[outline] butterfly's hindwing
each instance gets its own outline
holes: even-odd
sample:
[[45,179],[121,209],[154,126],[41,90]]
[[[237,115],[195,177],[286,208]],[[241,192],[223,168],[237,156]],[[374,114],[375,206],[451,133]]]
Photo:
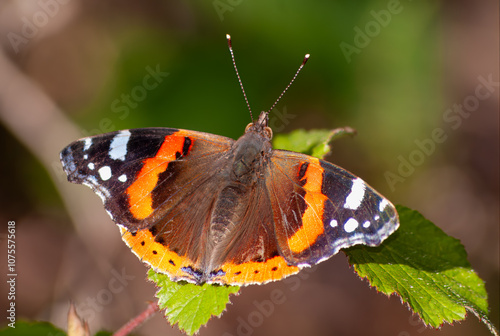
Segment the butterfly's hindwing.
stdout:
[[[313,265],[336,254],[340,249],[359,244],[374,246],[378,245],[399,227],[397,213],[392,204],[362,180],[343,169],[330,163],[306,155],[276,150],[271,161],[273,177],[268,179],[268,189],[273,206],[276,230],[283,233],[279,244],[284,256],[290,264],[301,265]],[[283,202],[284,195],[289,193],[288,202]],[[282,184],[289,187],[280,194],[278,191],[283,190]]]

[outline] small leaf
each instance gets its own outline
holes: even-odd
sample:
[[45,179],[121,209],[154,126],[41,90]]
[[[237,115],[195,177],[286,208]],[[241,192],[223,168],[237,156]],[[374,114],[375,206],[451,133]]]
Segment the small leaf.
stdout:
[[165,314],[170,324],[177,324],[180,329],[191,335],[198,331],[212,316],[218,316],[224,311],[226,306],[229,301],[229,295],[239,292],[239,286],[222,286],[205,284],[201,285],[196,285],[182,281],[178,282],[174,282],[169,279],[167,275],[157,273],[150,269],[147,277],[159,287],[156,296],[159,300],[158,304],[161,309],[166,309]]
[[46,322],[37,322],[19,321],[15,321],[15,328],[10,327],[8,326],[0,331],[0,336],[56,336],[66,336],[65,332],[57,328],[50,323]]
[[491,331],[496,333],[487,316],[488,312],[487,294],[484,283],[472,269],[468,261],[466,252],[460,241],[445,234],[442,230],[426,219],[419,213],[403,206],[397,206],[400,220],[400,228],[379,247],[356,246],[345,250],[351,264],[360,277],[367,278],[371,285],[387,295],[398,294],[422,319],[425,323],[433,327],[438,327],[444,323],[451,323],[465,319],[467,310],[472,312],[488,325]]
[[274,137],[273,145],[275,149],[284,149],[311,155],[318,158],[322,158],[330,152],[330,143],[335,140],[343,136],[356,134],[354,130],[348,127],[331,130],[313,130],[307,131],[300,129],[294,131],[288,134],[279,134]]

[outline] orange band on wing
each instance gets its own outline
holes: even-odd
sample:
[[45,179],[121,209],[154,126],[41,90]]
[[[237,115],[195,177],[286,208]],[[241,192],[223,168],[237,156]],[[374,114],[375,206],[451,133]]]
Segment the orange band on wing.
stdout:
[[307,205],[307,208],[302,217],[302,226],[288,240],[288,245],[291,251],[295,253],[299,253],[312,246],[316,240],[324,231],[322,216],[324,211],[324,203],[327,198],[327,196],[321,193],[323,177],[323,170],[319,164],[319,160],[316,159],[315,165],[309,165],[303,179],[306,179],[306,183],[303,187],[306,191],[304,198]]
[[128,187],[127,192],[129,199],[130,211],[136,219],[143,219],[148,217],[153,211],[151,193],[157,184],[159,175],[167,169],[169,163],[176,160],[176,152],[182,153],[185,139],[185,135],[180,131],[166,137],[156,156],[145,160],[142,168],[136,177],[135,182]]
[[286,262],[284,258],[280,256],[277,256],[264,262],[248,262],[241,264],[232,264],[232,263],[223,265],[222,269],[225,273],[225,275],[215,278],[214,282],[221,281],[226,284],[240,284],[238,285],[257,283],[262,283],[279,280],[285,277],[299,272],[299,267],[295,266],[289,266]]
[[155,242],[154,237],[148,229],[140,230],[133,234],[121,227],[122,238],[135,254],[144,262],[152,266],[155,271],[167,274],[173,279],[183,279],[192,278],[181,268],[186,267],[193,266],[193,262],[189,258],[181,256],[170,250],[165,246],[157,242]]

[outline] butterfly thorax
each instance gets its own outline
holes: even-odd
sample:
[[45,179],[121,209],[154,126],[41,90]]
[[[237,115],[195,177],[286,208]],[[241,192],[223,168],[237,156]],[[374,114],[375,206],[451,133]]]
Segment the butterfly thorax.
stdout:
[[272,148],[269,139],[265,137],[262,133],[254,131],[249,131],[242,136],[235,144],[233,148],[234,154],[232,166],[232,174],[231,178],[236,182],[240,182],[246,184],[253,178],[255,178],[256,172],[265,162],[271,153]]
[[263,189],[254,186],[263,181],[263,175],[272,151],[271,143],[267,133],[251,128],[234,143],[231,153],[232,164],[228,165],[227,178],[221,190],[213,207],[208,238],[210,253],[205,254],[205,259],[201,261],[201,269],[213,271],[219,267],[228,257],[231,253],[231,243],[238,239],[237,234],[243,229],[237,225],[247,216],[249,216],[251,198],[256,196],[251,192]]

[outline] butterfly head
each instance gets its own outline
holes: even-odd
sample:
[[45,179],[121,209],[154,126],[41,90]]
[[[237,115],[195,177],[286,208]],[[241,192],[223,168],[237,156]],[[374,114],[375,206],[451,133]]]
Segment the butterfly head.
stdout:
[[257,121],[250,123],[246,126],[245,133],[254,132],[258,133],[262,135],[269,140],[271,140],[273,135],[272,128],[268,127],[269,113],[270,112],[262,111]]

